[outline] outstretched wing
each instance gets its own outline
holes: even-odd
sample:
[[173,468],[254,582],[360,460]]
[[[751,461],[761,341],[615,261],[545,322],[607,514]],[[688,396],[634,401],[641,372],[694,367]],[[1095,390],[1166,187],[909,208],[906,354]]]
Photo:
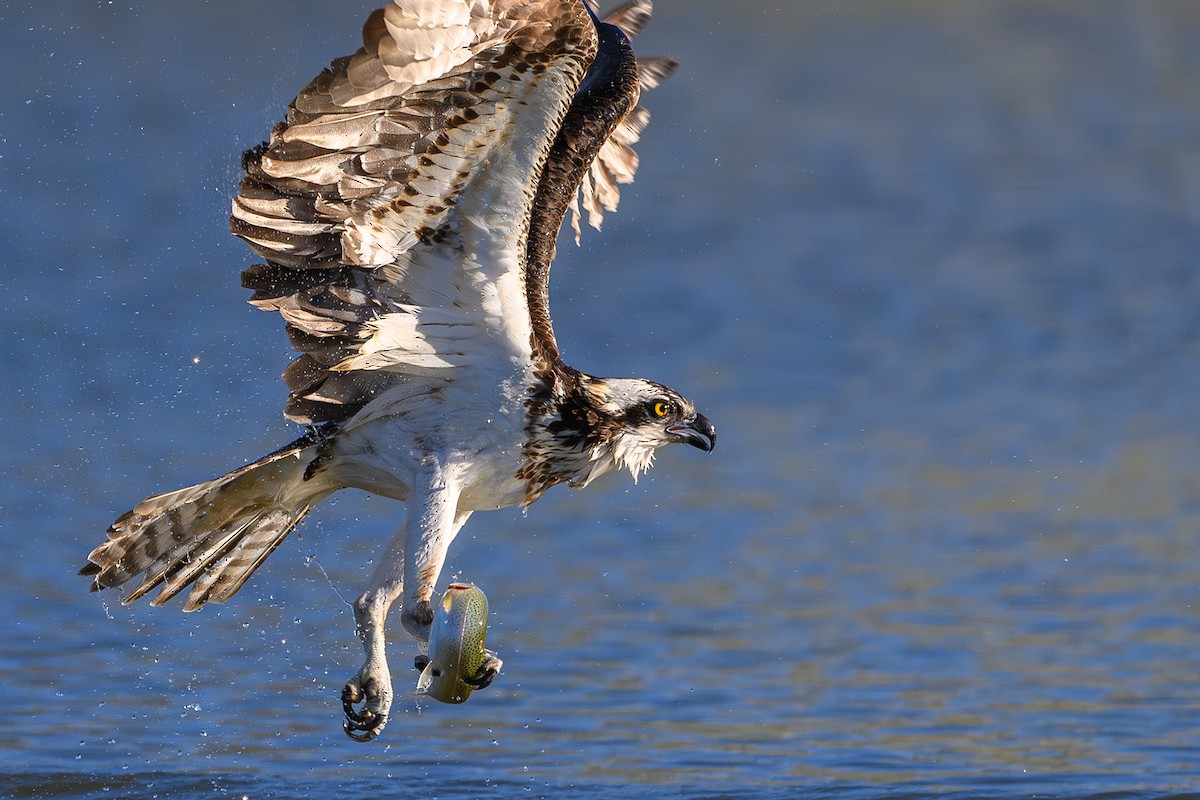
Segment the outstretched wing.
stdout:
[[337,60],[301,91],[267,143],[246,156],[246,176],[233,203],[232,229],[268,262],[245,271],[242,282],[255,291],[251,303],[284,315],[293,345],[303,353],[283,374],[291,392],[286,416],[309,423],[344,420],[382,389],[407,376],[435,374],[481,360],[529,359],[530,331],[521,283],[523,235],[537,179],[560,121],[597,48],[594,26],[581,3],[549,0],[398,0],[371,15],[364,28],[364,46],[355,55]]
[[[599,49],[596,23],[581,0],[396,0],[367,19],[362,50],[336,61],[300,92],[269,141],[245,155],[246,176],[234,201],[231,226],[266,262],[242,273],[256,306],[282,313],[293,346],[302,353],[283,374],[291,393],[285,415],[301,423],[342,422],[384,389],[415,376],[448,377],[465,369],[527,364],[539,357],[527,283],[528,236],[543,174],[569,108]],[[605,162],[608,175],[633,174],[621,143]],[[636,0],[620,12],[631,26],[649,10],[648,1]],[[602,162],[593,151],[585,163]],[[569,187],[573,196],[582,176]]]

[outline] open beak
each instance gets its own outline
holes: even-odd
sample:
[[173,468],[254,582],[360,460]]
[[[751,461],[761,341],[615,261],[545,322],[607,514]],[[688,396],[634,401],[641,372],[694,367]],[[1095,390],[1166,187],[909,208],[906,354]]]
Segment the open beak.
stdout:
[[715,448],[716,436],[715,428],[711,422],[701,414],[697,414],[693,420],[668,428],[667,432],[678,437],[680,441],[691,445],[710,453]]

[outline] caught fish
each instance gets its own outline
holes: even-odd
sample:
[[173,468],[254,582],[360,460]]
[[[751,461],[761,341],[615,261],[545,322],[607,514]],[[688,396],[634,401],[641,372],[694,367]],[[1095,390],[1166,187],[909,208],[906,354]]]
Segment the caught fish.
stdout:
[[417,693],[445,703],[461,703],[466,701],[473,690],[488,685],[502,666],[500,659],[484,648],[489,612],[487,597],[479,588],[470,583],[452,583],[447,588],[432,623],[428,651],[429,662],[423,669],[417,685]]

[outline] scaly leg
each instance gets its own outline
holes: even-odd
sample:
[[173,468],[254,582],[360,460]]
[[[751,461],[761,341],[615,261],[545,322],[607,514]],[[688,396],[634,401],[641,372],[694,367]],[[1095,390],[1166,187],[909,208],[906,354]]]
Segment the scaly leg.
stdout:
[[[403,609],[401,619],[406,630],[416,638],[420,646],[420,653],[414,661],[414,667],[420,672],[428,663],[428,641],[434,614],[430,600],[444,562],[449,545],[470,515],[470,511],[460,510],[454,515],[453,524],[449,529],[442,527],[416,529],[409,527],[407,531],[406,549],[416,556],[405,564]],[[485,649],[483,661],[475,675],[462,679],[477,690],[489,686],[498,674],[503,662],[492,652]]]
[[[382,731],[392,700],[390,672],[387,662],[384,625],[389,609],[402,590],[404,529],[402,527],[391,539],[375,571],[368,587],[353,603],[357,632],[366,653],[366,660],[359,672],[342,689],[342,701],[346,717],[342,724],[347,735],[357,741],[368,741]],[[361,710],[354,708],[357,703],[363,703]]]
[[[401,620],[406,630],[416,638],[420,646],[420,653],[414,661],[414,666],[422,671],[428,662],[428,641],[434,614],[430,601],[450,544],[472,512],[465,510],[456,510],[450,525],[445,525],[444,506],[442,511],[431,510],[424,518],[429,524],[407,527],[405,549],[414,556],[404,563],[404,593]],[[498,674],[503,662],[493,653],[485,650],[484,660],[476,674],[464,680],[477,689],[486,688]],[[455,484],[452,472],[443,472],[431,488],[430,496],[437,502],[440,491],[449,491]],[[452,501],[457,504],[457,490]]]
[[415,589],[404,593],[402,624],[417,639],[422,657],[427,653],[429,631],[433,615],[429,600],[450,543],[471,513],[456,509],[460,488],[456,471],[447,469],[431,457],[431,465],[419,474],[410,496],[405,526],[392,537],[367,589],[354,603],[357,634],[363,643],[367,658],[359,672],[343,688],[342,697],[346,718],[343,725],[348,736],[357,741],[368,741],[384,730],[393,698],[390,671],[387,663],[384,625],[389,609],[406,585]]

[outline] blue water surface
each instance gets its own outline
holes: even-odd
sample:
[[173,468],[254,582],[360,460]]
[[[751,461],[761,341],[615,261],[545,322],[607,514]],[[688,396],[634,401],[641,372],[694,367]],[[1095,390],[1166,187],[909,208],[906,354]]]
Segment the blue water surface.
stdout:
[[[215,476],[296,436],[281,416],[288,345],[277,318],[250,308],[236,276],[253,259],[225,225],[241,152],[264,137],[296,91],[333,57],[353,50],[371,2],[65,2],[0,7],[0,241],[3,245],[0,394],[6,427],[0,469],[0,796],[19,798],[635,797],[722,798],[1159,798],[1196,791],[1200,727],[1200,435],[1196,424],[1200,379],[1200,4],[1135,0],[810,2],[660,0],[638,49],[678,57],[680,72],[646,98],[655,117],[640,146],[642,170],[602,232],[562,246],[552,285],[556,329],[567,361],[596,375],[644,375],[682,389],[721,429],[716,453],[670,450],[638,485],[614,475],[583,492],[554,491],[529,510],[477,514],[455,544],[446,572],[487,589],[504,675],[465,705],[428,707],[405,697],[382,739],[364,747],[342,736],[338,691],[362,661],[348,606],[404,512],[395,502],[348,493],[315,512],[230,603],[191,615],[90,593],[75,572],[110,522],[143,497]],[[401,679],[411,648],[396,624],[391,656]]]

